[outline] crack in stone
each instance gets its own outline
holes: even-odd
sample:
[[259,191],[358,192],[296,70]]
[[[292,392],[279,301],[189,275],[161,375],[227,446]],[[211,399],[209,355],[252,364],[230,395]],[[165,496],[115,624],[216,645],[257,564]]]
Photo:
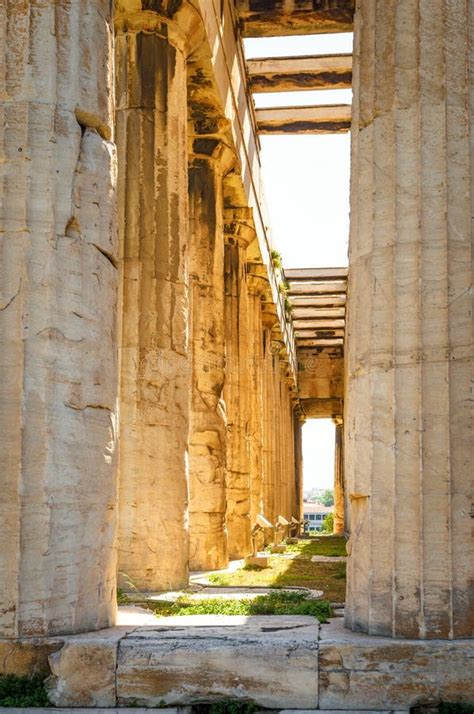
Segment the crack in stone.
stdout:
[[112,409],[109,407],[98,403],[96,404],[92,404],[78,405],[64,402],[64,406],[76,411],[84,411],[88,409],[92,409],[103,410],[112,413]]
[[99,251],[109,262],[114,268],[114,269],[118,269],[117,261],[115,259],[112,255],[112,254],[107,251],[106,250],[95,243],[89,243],[89,245],[91,245]]
[[0,306],[0,311],[3,311],[9,308],[16,298],[19,294],[21,290],[21,278],[20,281],[18,288],[16,292],[5,304],[1,305]]

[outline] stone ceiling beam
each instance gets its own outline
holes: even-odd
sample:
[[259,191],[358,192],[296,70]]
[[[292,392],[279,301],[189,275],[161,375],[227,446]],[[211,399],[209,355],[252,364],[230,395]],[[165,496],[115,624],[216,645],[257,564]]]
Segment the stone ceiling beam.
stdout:
[[351,87],[352,81],[352,55],[348,54],[330,55],[252,59],[247,61],[247,68],[249,76],[249,84],[251,91],[259,93],[332,89],[346,89]]
[[285,276],[287,280],[306,280],[313,281],[317,279],[324,280],[330,280],[347,278],[348,274],[348,268],[342,267],[337,267],[335,268],[311,268],[289,269],[285,269]]
[[256,109],[257,131],[261,134],[326,134],[347,133],[351,126],[351,106],[346,104],[337,105],[305,106],[269,108]]
[[335,338],[331,337],[318,337],[317,339],[311,340],[301,340],[297,343],[299,347],[338,347],[344,345],[344,339],[339,337]]
[[329,307],[344,306],[346,303],[346,295],[338,295],[328,294],[330,295],[318,296],[298,296],[292,297],[291,302],[294,307]]
[[327,329],[331,329],[344,328],[345,324],[345,319],[319,319],[317,320],[293,320],[294,329],[297,331],[306,330],[314,330],[320,328]]
[[352,32],[353,28],[354,0],[237,0],[236,4],[241,24],[242,33],[244,37],[266,37],[288,35],[299,35]]
[[345,281],[305,283],[294,282],[290,280],[290,284],[289,295],[294,296],[307,297],[319,295],[323,295],[327,296],[340,294],[345,295],[347,289],[347,285]]

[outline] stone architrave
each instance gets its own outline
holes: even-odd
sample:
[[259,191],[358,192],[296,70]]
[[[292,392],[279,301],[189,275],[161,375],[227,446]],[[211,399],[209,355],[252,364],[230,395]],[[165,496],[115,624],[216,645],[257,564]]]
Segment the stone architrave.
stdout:
[[225,367],[224,258],[223,178],[233,163],[234,155],[222,142],[218,142],[211,155],[193,155],[189,171],[190,213],[190,281],[191,303],[191,362],[192,370],[189,444],[190,466],[189,536],[190,570],[212,570],[224,568],[228,563],[228,552],[226,518],[226,407],[223,397]]
[[180,588],[188,583],[188,448],[190,373],[188,336],[189,294],[187,96],[187,58],[199,41],[200,19],[195,9],[187,2],[175,4],[153,3],[154,10],[149,9],[150,3],[133,0],[117,0],[115,17],[116,33],[117,114],[116,123],[119,169],[119,222],[123,287],[122,301],[120,407],[121,411],[119,555],[119,577],[144,590]]
[[246,248],[256,236],[248,209],[227,209],[225,213],[225,357],[226,365],[224,391],[227,419],[227,469],[226,480],[228,544],[229,558],[244,558],[251,553],[250,488],[250,448],[249,431],[251,394],[250,389],[250,370],[249,299],[248,295],[246,265]]
[[117,343],[116,337],[117,271],[117,243],[115,217],[116,159],[112,138],[113,94],[111,4],[103,0],[83,0],[67,3],[43,2],[2,2],[0,8],[0,143],[2,147],[0,194],[0,464],[2,491],[0,506],[0,637],[9,638],[74,633],[108,627],[115,620],[116,442]]
[[410,638],[471,638],[474,630],[474,541],[472,535],[473,469],[473,410],[469,393],[473,367],[472,276],[472,231],[474,91],[474,69],[471,56],[474,31],[474,3],[463,0],[407,0],[397,2],[358,0],[355,19],[354,102],[352,137],[352,178],[345,426],[345,469],[350,502],[351,531],[346,622],[351,628],[373,634]]

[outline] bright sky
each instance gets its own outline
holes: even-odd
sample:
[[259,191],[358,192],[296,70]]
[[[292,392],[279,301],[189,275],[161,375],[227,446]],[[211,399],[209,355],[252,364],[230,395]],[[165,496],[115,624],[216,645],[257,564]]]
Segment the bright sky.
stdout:
[[[262,136],[262,176],[272,244],[282,254],[284,268],[347,266],[347,253],[349,221],[350,134],[313,136]],[[334,426],[330,420],[308,420],[303,429],[303,454],[304,488],[333,488],[334,452]],[[352,33],[335,35],[317,35],[302,37],[259,38],[245,40],[245,50],[247,58],[292,56],[352,52]],[[351,89],[259,94],[254,96],[256,106],[261,107],[351,103]]]

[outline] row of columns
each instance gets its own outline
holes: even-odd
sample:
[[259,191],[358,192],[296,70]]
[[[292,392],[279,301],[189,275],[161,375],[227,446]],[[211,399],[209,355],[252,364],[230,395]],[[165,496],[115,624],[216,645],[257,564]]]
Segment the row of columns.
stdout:
[[[254,277],[247,264],[246,245],[255,238],[250,221],[224,211],[224,179],[235,159],[221,136],[192,141],[188,109],[189,59],[203,42],[202,22],[193,2],[155,3],[117,0],[113,19],[109,0],[79,0],[75,3],[8,3],[0,8],[1,45],[0,102],[0,140],[2,147],[1,269],[0,431],[4,445],[0,451],[3,494],[0,506],[0,637],[15,637],[88,631],[114,624],[117,562],[121,580],[143,590],[178,588],[188,584],[188,568],[222,568],[231,556],[249,554],[252,518],[265,509],[262,417],[265,404],[263,368],[262,275]],[[292,472],[280,477],[288,489]]]
[[[258,514],[262,514],[274,525],[279,514],[288,519],[300,516],[301,480],[296,477],[293,425],[294,413],[293,396],[288,385],[287,366],[278,353],[282,352],[281,343],[272,340],[272,332],[276,324],[276,313],[271,298],[270,286],[262,265],[251,262],[245,267],[246,249],[255,237],[244,211],[227,212],[226,235],[226,316],[229,362],[225,389],[228,424],[228,463],[227,482],[229,555],[235,559],[249,554],[251,529],[255,522]],[[274,537],[270,531],[264,535],[267,541]]]

